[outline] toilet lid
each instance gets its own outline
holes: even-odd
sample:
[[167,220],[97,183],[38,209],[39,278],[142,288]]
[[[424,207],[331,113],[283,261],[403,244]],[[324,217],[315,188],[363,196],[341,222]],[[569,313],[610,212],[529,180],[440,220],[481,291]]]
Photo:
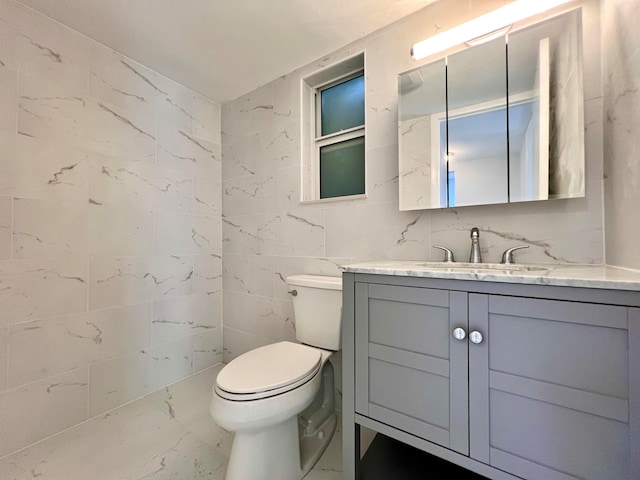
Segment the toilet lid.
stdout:
[[255,398],[290,390],[283,387],[296,386],[305,381],[316,373],[321,365],[321,351],[311,347],[290,342],[280,342],[252,350],[234,359],[219,372],[216,382],[216,389],[236,395],[247,395]]

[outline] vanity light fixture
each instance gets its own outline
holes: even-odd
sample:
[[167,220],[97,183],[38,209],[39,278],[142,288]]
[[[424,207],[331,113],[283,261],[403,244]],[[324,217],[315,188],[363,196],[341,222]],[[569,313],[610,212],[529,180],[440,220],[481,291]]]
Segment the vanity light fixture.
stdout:
[[411,55],[414,60],[419,60],[457,45],[464,43],[475,45],[486,42],[508,33],[512,24],[532,16],[539,14],[573,0],[516,0],[511,3],[456,27],[414,44],[411,50]]

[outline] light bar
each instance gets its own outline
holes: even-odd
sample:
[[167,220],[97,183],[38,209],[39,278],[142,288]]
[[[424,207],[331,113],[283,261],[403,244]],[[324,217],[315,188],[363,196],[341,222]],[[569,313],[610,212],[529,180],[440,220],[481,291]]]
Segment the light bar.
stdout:
[[411,50],[411,55],[414,60],[419,60],[457,45],[494,33],[519,21],[546,11],[573,0],[516,0],[507,5],[446,31],[414,44]]

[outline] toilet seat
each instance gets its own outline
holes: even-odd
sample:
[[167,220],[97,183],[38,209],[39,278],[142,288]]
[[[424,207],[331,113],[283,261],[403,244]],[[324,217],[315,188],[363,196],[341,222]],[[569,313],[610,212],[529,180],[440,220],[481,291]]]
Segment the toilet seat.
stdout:
[[234,359],[220,371],[216,380],[215,391],[221,397],[229,400],[242,401],[254,400],[271,397],[285,393],[299,387],[313,378],[320,370],[322,366],[322,355],[321,350],[308,346],[285,341],[258,348],[248,352]]

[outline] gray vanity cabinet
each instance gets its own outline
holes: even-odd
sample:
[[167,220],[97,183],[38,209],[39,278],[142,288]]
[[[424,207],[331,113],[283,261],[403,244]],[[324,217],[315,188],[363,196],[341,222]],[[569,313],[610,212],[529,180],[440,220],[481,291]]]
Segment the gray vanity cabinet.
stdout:
[[[345,293],[346,314],[343,347],[346,382],[352,381],[353,392],[344,392],[345,435],[360,428],[348,430],[350,421],[388,435],[494,479],[612,479],[619,480],[640,478],[640,387],[639,374],[631,365],[640,366],[640,312],[637,295],[625,297],[619,304],[611,293],[599,290],[592,301],[589,291],[492,284],[345,274],[345,286],[352,289],[352,297]],[[358,458],[346,459],[345,479],[353,478],[349,465],[357,472]],[[349,438],[345,436],[346,456],[351,448]]]
[[469,379],[470,457],[526,479],[630,479],[629,462],[629,380],[628,309],[622,306],[606,305],[503,296],[469,294],[469,324],[471,330],[481,332],[483,340],[480,344],[469,343]]
[[411,287],[358,283],[356,287],[356,399],[356,411],[442,446],[466,455],[469,451],[467,394],[468,362],[466,345],[453,339],[450,332],[455,328],[467,328],[467,295],[463,292]]

